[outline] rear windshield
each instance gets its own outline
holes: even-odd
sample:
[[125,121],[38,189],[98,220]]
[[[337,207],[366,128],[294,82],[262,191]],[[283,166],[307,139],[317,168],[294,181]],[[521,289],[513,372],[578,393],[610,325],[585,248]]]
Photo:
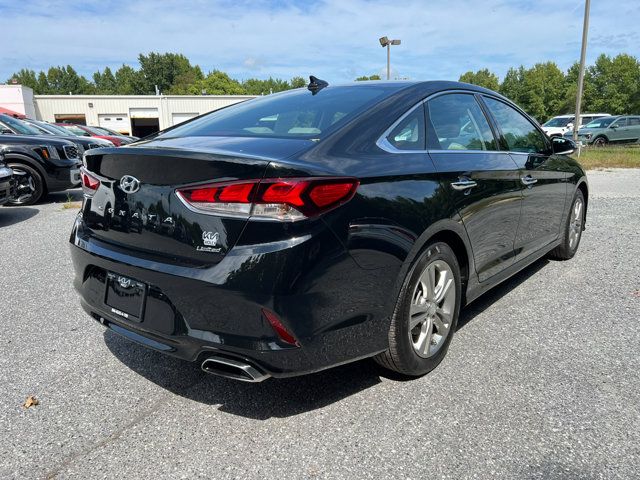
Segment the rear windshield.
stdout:
[[319,91],[314,96],[308,89],[300,89],[279,94],[270,95],[247,101],[216,111],[160,134],[159,138],[168,138],[190,136],[233,136],[295,138],[320,138],[329,130],[347,121],[357,113],[369,107],[385,96],[390,91],[383,87],[327,87]]

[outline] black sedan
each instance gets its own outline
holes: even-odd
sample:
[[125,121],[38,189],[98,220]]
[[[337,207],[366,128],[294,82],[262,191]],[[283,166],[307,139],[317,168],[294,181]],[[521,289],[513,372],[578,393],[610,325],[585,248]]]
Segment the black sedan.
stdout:
[[84,205],[71,234],[75,281],[85,311],[104,325],[140,344],[199,364],[208,372],[248,382],[307,373],[370,356],[386,367],[411,377],[426,374],[442,361],[453,336],[461,307],[544,255],[567,260],[576,253],[585,223],[589,189],[583,168],[570,157],[574,144],[564,139],[549,140],[536,122],[506,98],[486,89],[456,82],[373,82],[335,87],[314,78],[307,88],[266,96],[207,114],[128,147],[87,151],[83,173]]

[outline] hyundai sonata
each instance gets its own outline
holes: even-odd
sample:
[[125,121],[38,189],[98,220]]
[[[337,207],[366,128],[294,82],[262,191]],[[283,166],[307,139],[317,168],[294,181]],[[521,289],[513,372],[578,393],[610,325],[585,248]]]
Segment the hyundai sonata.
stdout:
[[335,87],[313,77],[307,88],[262,97],[206,114],[129,147],[86,151],[82,176],[85,199],[71,236],[76,288],[87,313],[108,328],[142,345],[199,364],[207,372],[249,382],[308,373],[371,356],[384,366],[411,377],[426,374],[443,359],[455,331],[460,309],[494,286],[545,255],[567,260],[576,253],[585,223],[588,195],[586,173],[572,157],[573,142],[562,138],[550,140],[536,122],[506,98],[483,88],[455,82],[370,82]]

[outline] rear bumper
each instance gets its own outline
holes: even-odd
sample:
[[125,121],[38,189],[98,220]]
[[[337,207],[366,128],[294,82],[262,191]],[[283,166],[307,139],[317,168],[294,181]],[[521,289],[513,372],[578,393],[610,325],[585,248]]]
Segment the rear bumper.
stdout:
[[[389,312],[391,292],[394,282],[388,271],[362,270],[327,228],[316,235],[290,242],[279,242],[232,249],[221,262],[212,266],[198,267],[172,264],[132,255],[131,251],[101,242],[83,232],[82,219],[77,219],[71,238],[71,252],[76,275],[74,285],[81,297],[82,306],[92,317],[121,335],[155,350],[198,363],[215,354],[246,361],[273,377],[282,377],[308,373],[377,354],[388,347]],[[127,320],[105,304],[106,272],[113,272],[148,284],[146,305],[140,322]],[[283,343],[262,314],[263,307],[275,313],[300,343],[298,347]],[[325,252],[318,257],[319,244]]]

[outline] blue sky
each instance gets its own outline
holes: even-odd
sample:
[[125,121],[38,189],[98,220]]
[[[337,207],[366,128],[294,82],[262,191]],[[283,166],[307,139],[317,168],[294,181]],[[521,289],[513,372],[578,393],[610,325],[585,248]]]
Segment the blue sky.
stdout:
[[[0,53],[0,83],[20,68],[45,69],[50,66],[70,64],[87,77],[105,65],[115,69],[124,63],[136,67],[138,53],[154,51],[182,53],[205,70],[222,69],[237,79],[315,75],[330,81],[349,81],[360,75],[383,74],[386,63],[385,50],[378,45],[378,38],[384,35],[402,40],[402,46],[392,47],[392,75],[412,79],[457,79],[462,72],[487,67],[502,77],[509,67],[553,60],[564,70],[579,58],[584,0],[338,0],[294,1],[280,0],[112,1],[0,0],[0,19],[4,41]],[[640,6],[637,0],[593,0],[588,61],[592,61],[600,54],[628,53],[640,58]]]

